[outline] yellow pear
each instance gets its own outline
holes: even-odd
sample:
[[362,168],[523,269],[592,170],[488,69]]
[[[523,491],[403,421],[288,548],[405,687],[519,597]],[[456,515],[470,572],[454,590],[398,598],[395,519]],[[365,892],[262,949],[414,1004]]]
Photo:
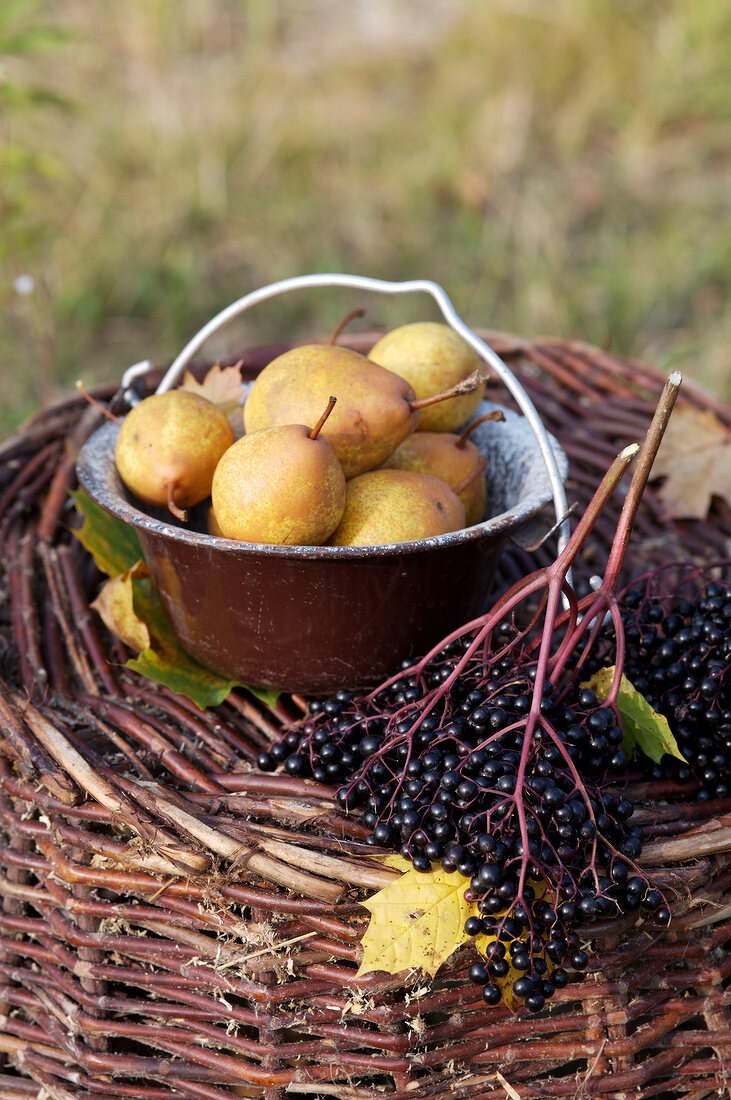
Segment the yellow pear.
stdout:
[[436,476],[447,482],[464,504],[466,516],[466,526],[471,526],[482,521],[485,515],[487,496],[485,473],[487,460],[469,438],[473,428],[487,420],[505,420],[501,411],[495,410],[470,422],[460,435],[448,432],[425,432],[419,431],[406,439],[383,464],[381,468],[411,470]]
[[332,397],[328,409],[314,429],[298,424],[279,425],[245,435],[226,451],[216,468],[212,486],[212,508],[217,526],[223,537],[255,543],[297,545],[321,545],[340,522],[345,502],[345,477],[333,449],[319,431],[334,401]]
[[122,481],[133,494],[145,503],[165,506],[180,519],[187,519],[185,510],[209,496],[214,471],[221,456],[234,441],[234,433],[224,412],[206,398],[185,390],[174,390],[147,397],[129,412],[122,423],[115,448],[115,462]]
[[463,527],[465,523],[464,506],[447,484],[439,478],[411,471],[378,469],[364,473],[347,482],[345,508],[341,521],[329,540],[331,545],[348,546],[379,545],[409,541],[440,535]]
[[207,511],[206,520],[206,525],[208,534],[218,537],[225,537],[220,527],[212,504],[210,504]]
[[338,402],[322,431],[338,457],[347,479],[378,466],[418,425],[419,411],[410,407],[415,395],[410,385],[401,377],[384,369],[356,351],[332,345],[308,345],[289,350],[268,364],[255,379],[244,405],[244,424],[247,433],[289,423],[306,423],[319,414],[330,394],[337,394]]
[[[369,352],[369,358],[383,367],[401,376],[411,385],[418,401],[449,389],[478,370],[484,375],[485,365],[473,348],[455,331],[448,325],[435,322],[417,322],[399,327],[384,335]],[[475,412],[484,394],[484,383],[478,387],[423,409],[418,428],[422,431],[452,431],[466,422]]]
[[404,441],[383,464],[382,469],[394,469],[409,470],[432,475],[445,481],[457,494],[464,506],[466,516],[465,525],[470,526],[483,520],[486,504],[486,484],[483,472],[485,461],[476,446],[468,440],[460,448],[458,435],[445,432],[423,432],[419,431]]

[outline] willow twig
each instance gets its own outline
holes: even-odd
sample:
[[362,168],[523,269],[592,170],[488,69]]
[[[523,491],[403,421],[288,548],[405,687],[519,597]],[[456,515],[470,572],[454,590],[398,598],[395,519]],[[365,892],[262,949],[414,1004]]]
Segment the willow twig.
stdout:
[[145,842],[161,852],[181,869],[190,872],[203,872],[211,866],[209,857],[191,851],[189,847],[181,845],[175,837],[168,835],[151,821],[145,822],[140,815],[126,799],[121,798],[109,783],[90,767],[86,761],[51,722],[29,703],[25,704],[16,697],[15,704],[34,734],[51,755],[83,789],[122,821]]

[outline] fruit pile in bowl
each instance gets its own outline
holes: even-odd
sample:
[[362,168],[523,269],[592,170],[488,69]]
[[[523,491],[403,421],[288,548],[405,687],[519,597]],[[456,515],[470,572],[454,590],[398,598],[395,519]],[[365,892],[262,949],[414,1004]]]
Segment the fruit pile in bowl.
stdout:
[[480,522],[486,509],[484,459],[469,438],[472,424],[458,435],[452,433],[472,416],[485,392],[481,361],[471,347],[447,325],[428,322],[402,326],[380,339],[367,357],[347,347],[316,344],[293,349],[277,357],[259,374],[245,400],[243,416],[244,435],[236,441],[227,417],[215,404],[182,388],[146,398],[126,418],[116,444],[116,466],[125,485],[138,500],[153,505],[166,505],[172,514],[185,522],[187,508],[212,497],[207,529],[214,535],[259,544],[316,545],[378,545],[434,536]]
[[184,647],[205,666],[246,683],[308,693],[374,684],[483,608],[506,536],[516,537],[551,498],[551,486],[538,445],[524,418],[483,401],[485,366],[474,350],[448,325],[426,322],[401,327],[383,336],[366,355],[334,343],[294,347],[264,366],[247,391],[239,433],[215,404],[182,388],[144,398],[119,424],[106,424],[84,446],[78,462],[79,479],[93,500],[137,530],[166,614]]

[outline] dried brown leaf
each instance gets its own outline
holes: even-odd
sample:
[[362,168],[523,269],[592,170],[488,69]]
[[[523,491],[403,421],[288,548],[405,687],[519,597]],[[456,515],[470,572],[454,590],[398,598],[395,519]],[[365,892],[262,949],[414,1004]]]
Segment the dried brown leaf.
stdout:
[[243,385],[239,365],[222,368],[219,364],[215,364],[208,371],[202,382],[198,382],[190,372],[186,371],[183,382],[180,388],[196,393],[220,407],[235,427],[242,418],[240,404],[243,394]]
[[665,480],[659,490],[659,495],[672,517],[705,518],[710,508],[712,495],[717,495],[731,502],[731,432],[711,410],[700,410],[688,404],[676,407],[671,417],[653,467],[652,477],[664,476]]

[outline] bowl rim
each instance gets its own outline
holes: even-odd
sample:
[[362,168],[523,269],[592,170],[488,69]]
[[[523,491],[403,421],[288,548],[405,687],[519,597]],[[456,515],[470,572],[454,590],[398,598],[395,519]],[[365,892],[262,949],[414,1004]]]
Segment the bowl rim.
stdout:
[[[128,501],[123,494],[121,481],[115,467],[113,440],[119,430],[119,424],[108,422],[96,430],[81,448],[76,465],[79,482],[92,500],[111,514],[139,531],[187,545],[245,557],[262,555],[297,560],[309,559],[341,561],[410,555],[445,549],[484,539],[510,535],[531,520],[553,499],[548,479],[542,492],[531,491],[526,499],[520,500],[512,507],[475,525],[428,538],[369,546],[285,545],[239,541],[185,529],[148,514]],[[567,456],[555,438],[547,432],[564,481],[566,476]],[[116,494],[108,488],[109,476],[118,484]],[[510,417],[524,420],[514,410],[504,409]],[[500,407],[491,402],[484,402],[492,407]]]

